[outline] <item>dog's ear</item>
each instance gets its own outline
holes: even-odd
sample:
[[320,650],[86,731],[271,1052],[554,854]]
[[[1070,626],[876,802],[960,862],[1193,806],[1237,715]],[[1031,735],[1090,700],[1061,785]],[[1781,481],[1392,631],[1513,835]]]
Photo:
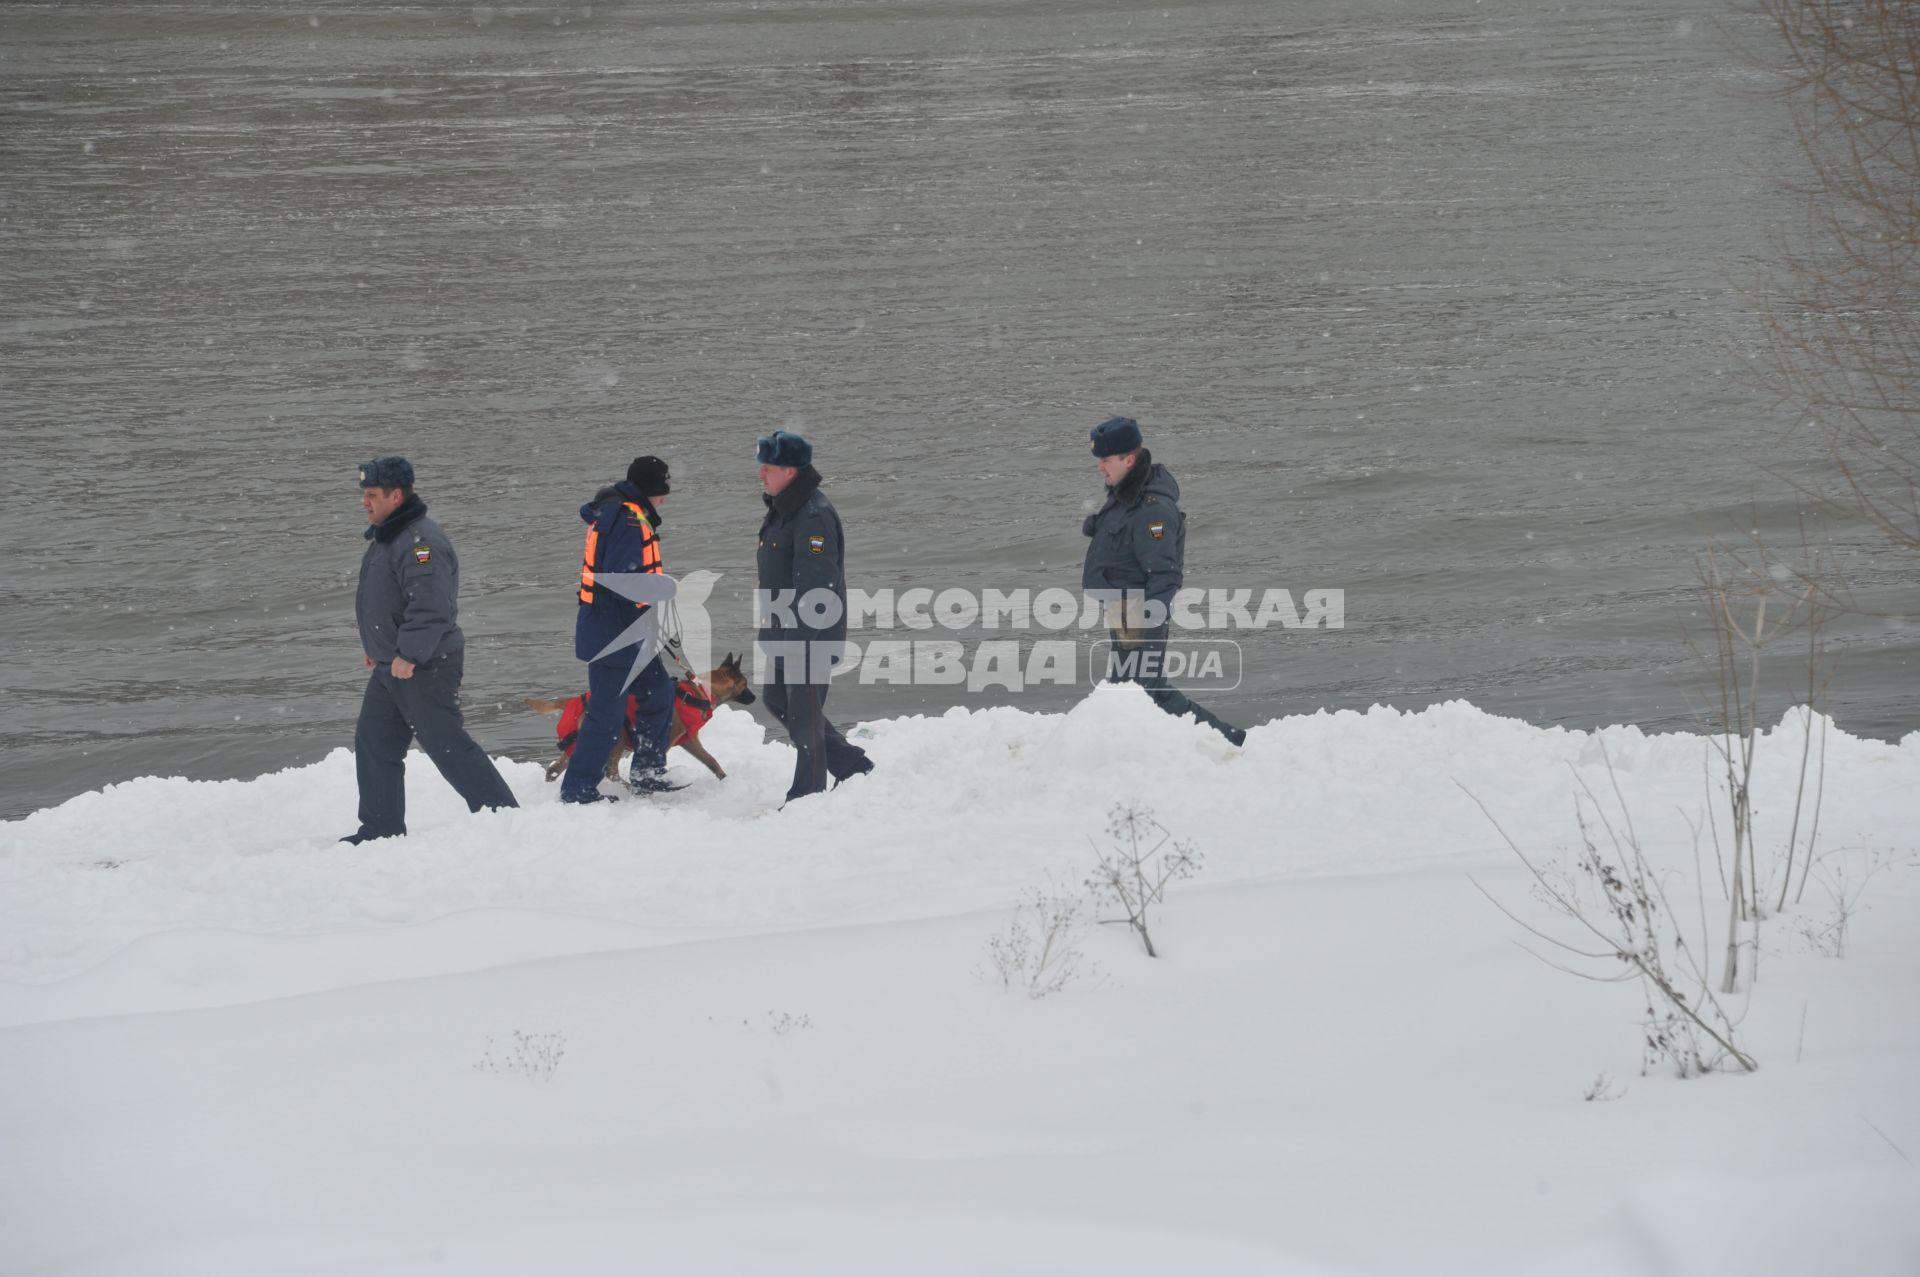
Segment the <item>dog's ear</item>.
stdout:
[[721,664],[722,668],[730,669],[736,673],[739,673],[738,656],[730,651],[723,660]]

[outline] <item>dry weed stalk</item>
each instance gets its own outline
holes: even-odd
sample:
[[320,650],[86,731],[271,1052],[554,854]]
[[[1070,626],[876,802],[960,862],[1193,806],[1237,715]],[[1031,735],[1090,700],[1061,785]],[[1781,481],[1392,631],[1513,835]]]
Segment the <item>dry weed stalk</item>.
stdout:
[[988,960],[1004,989],[1018,989],[1034,1000],[1061,991],[1083,974],[1083,956],[1078,946],[1084,926],[1084,898],[1057,889],[1049,882],[1045,887],[1034,887],[1014,909],[1006,927],[988,939]]
[[1465,790],[1534,878],[1534,892],[1586,933],[1590,941],[1577,943],[1549,934],[1518,917],[1475,880],[1475,886],[1510,919],[1544,943],[1581,962],[1611,964],[1613,969],[1597,973],[1528,949],[1551,966],[1584,979],[1607,983],[1638,981],[1646,995],[1642,1072],[1667,1059],[1682,1078],[1701,1075],[1729,1061],[1744,1071],[1754,1071],[1758,1063],[1737,1044],[1737,1022],[1714,995],[1694,949],[1686,943],[1659,876],[1652,870],[1633,827],[1609,758],[1608,769],[1624,827],[1618,830],[1583,779],[1575,811],[1582,842],[1573,875],[1537,863],[1518,846],[1478,797]]
[[1875,876],[1895,863],[1889,854],[1867,854],[1860,863],[1858,876],[1850,869],[1845,848],[1823,855],[1816,877],[1831,902],[1832,912],[1823,918],[1798,918],[1796,929],[1814,951],[1828,957],[1845,958],[1852,920],[1862,908],[1861,901],[1868,885]]
[[1119,803],[1112,809],[1109,827],[1109,846],[1103,850],[1096,846],[1097,864],[1086,884],[1098,898],[1110,898],[1126,911],[1124,922],[1139,935],[1149,957],[1159,957],[1149,931],[1149,908],[1163,901],[1166,888],[1173,881],[1192,877],[1201,868],[1202,856],[1191,843],[1174,841],[1170,832],[1145,809]]
[[529,1033],[514,1029],[509,1044],[505,1044],[496,1052],[495,1039],[488,1037],[481,1059],[473,1066],[477,1071],[520,1076],[532,1081],[549,1082],[566,1054],[566,1038],[561,1032]]
[[[1731,835],[1731,875],[1727,871],[1711,803],[1708,825],[1730,905],[1720,991],[1731,994],[1739,988],[1744,930],[1785,907],[1798,860],[1802,891],[1816,845],[1823,785],[1827,718],[1819,712],[1832,676],[1825,643],[1827,625],[1850,606],[1832,586],[1837,574],[1829,554],[1815,546],[1803,520],[1799,556],[1791,562],[1772,553],[1756,535],[1740,548],[1713,543],[1697,558],[1698,596],[1711,646],[1705,648],[1690,631],[1685,638],[1705,669],[1707,688],[1701,715],[1710,747],[1720,762]],[[1802,739],[1792,818],[1784,854],[1769,859],[1765,885],[1754,832],[1753,780],[1759,751],[1765,660],[1776,646],[1797,636],[1804,640],[1805,698],[1801,704]],[[1807,805],[1816,721],[1819,726],[1818,768],[1812,780],[1810,811]],[[1804,852],[1800,843],[1803,816],[1808,829]]]

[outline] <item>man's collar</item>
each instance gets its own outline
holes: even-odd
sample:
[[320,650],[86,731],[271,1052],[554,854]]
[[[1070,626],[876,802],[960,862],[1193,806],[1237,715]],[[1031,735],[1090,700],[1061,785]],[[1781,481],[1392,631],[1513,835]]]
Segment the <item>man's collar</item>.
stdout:
[[368,540],[384,544],[392,542],[404,528],[414,520],[424,515],[427,508],[423,500],[416,494],[409,494],[397,508],[384,520],[367,528],[363,535]]
[[765,497],[769,508],[776,516],[784,520],[791,519],[821,485],[822,477],[811,464],[798,469],[794,478],[779,494]]
[[1146,483],[1153,465],[1150,452],[1142,447],[1133,466],[1119,483],[1109,489],[1115,500],[1131,504],[1139,495]]
[[618,501],[637,505],[641,507],[650,524],[656,527],[663,521],[651,499],[641,494],[638,488],[624,478],[613,485],[612,490]]

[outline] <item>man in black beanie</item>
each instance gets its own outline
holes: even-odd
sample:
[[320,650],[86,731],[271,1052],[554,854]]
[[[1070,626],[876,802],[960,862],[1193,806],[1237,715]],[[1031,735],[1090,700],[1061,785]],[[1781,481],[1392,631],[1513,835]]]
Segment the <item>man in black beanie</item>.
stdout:
[[843,652],[847,630],[844,538],[838,513],[820,488],[821,476],[811,463],[812,445],[799,434],[780,431],[759,439],[756,454],[767,513],[761,526],[757,551],[758,586],[767,612],[757,638],[772,658],[771,675],[761,694],[764,705],[786,727],[796,751],[796,768],[787,801],[825,790],[829,774],[835,782],[871,771],[874,763],[823,716],[831,671]]
[[630,464],[626,477],[580,508],[586,527],[576,618],[576,657],[588,662],[589,699],[561,785],[561,802],[590,803],[606,799],[597,788],[620,732],[628,695],[636,700],[634,753],[629,785],[636,793],[659,793],[684,788],[665,779],[666,756],[674,706],[674,684],[658,653],[634,677],[632,644],[608,650],[651,605],[624,597],[596,578],[609,573],[665,573],[659,510],[671,488],[668,464],[655,456],[641,456]]
[[[1166,619],[1184,577],[1185,516],[1178,506],[1179,486],[1165,466],[1153,461],[1136,420],[1114,416],[1091,430],[1092,452],[1107,491],[1103,505],[1083,522],[1083,533],[1090,538],[1083,569],[1083,590],[1108,598],[1107,619],[1115,652],[1131,655],[1131,661],[1116,661],[1111,681],[1135,681],[1166,712],[1179,717],[1191,714],[1237,746],[1244,744],[1245,731],[1192,702],[1169,682],[1161,668],[1171,625]],[[1130,593],[1157,607],[1162,619],[1151,627],[1123,597]]]

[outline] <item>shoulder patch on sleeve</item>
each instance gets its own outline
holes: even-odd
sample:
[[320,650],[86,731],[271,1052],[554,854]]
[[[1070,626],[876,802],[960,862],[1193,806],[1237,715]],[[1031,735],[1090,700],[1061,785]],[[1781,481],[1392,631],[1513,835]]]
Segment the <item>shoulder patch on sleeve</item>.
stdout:
[[1166,524],[1164,520],[1154,519],[1148,523],[1147,528],[1151,537],[1156,540],[1164,539]]
[[412,557],[417,564],[426,565],[431,564],[432,554],[432,549],[430,545],[424,542],[417,542],[412,549]]
[[807,542],[810,553],[818,555],[824,553],[827,541],[825,534],[819,533],[815,533],[807,535]]

